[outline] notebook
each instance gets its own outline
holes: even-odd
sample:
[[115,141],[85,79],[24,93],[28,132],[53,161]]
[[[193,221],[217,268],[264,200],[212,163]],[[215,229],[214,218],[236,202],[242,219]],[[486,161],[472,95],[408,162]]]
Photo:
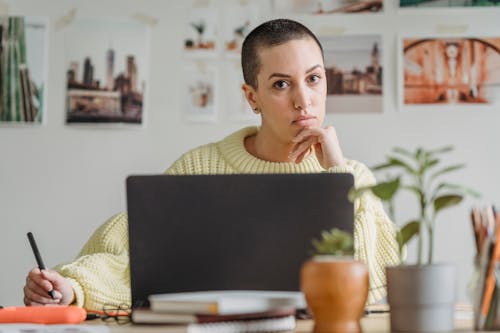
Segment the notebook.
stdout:
[[287,308],[261,312],[230,314],[221,315],[205,314],[191,314],[181,313],[159,312],[149,308],[137,308],[132,311],[131,318],[134,323],[139,324],[143,323],[148,324],[156,323],[157,324],[179,324],[202,323],[209,323],[233,321],[242,321],[255,320],[295,316],[295,309],[291,308]]
[[280,317],[245,320],[241,320],[217,322],[202,323],[176,324],[162,325],[158,331],[165,333],[257,333],[284,332],[282,331],[291,332],[296,328],[296,321],[294,315]]
[[218,290],[246,290],[299,291],[299,273],[301,265],[312,253],[311,239],[320,237],[321,231],[336,227],[349,232],[353,231],[354,212],[352,203],[348,199],[348,193],[354,183],[352,174],[319,174],[199,175],[179,176],[163,175],[131,176],[127,178],[127,203],[129,231],[130,268],[132,307],[149,306],[148,296],[152,294]]
[[155,294],[148,296],[151,310],[159,312],[208,314],[217,315],[242,314],[255,313],[278,310],[279,309],[290,309],[305,308],[306,304],[302,293],[291,291],[260,291],[238,290],[224,290],[220,291],[204,291],[177,293]]

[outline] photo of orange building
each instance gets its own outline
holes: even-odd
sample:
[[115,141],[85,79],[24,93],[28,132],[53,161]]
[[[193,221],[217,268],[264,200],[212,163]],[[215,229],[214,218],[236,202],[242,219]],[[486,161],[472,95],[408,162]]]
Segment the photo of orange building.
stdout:
[[384,3],[383,0],[292,0],[274,0],[273,5],[277,14],[290,13],[321,15],[336,14],[340,13],[344,14],[349,13],[371,13],[383,11],[383,7]]
[[411,38],[403,39],[402,43],[403,63],[403,104],[491,104],[500,99],[500,37],[494,38],[490,37],[480,38],[466,37],[468,38]]

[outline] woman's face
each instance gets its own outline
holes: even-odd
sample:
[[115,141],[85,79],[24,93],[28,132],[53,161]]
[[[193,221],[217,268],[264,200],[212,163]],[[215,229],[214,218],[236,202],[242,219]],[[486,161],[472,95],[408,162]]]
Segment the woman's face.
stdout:
[[[262,125],[261,130],[273,134],[274,138],[284,143],[289,143],[297,134],[301,130],[306,127],[320,127],[324,119],[326,96],[326,78],[321,50],[314,40],[310,38],[293,40],[270,48],[260,50],[259,54],[261,67],[257,77],[258,87],[256,91],[250,87],[245,89],[250,102],[252,98],[262,114]],[[248,89],[253,90],[249,97]]]

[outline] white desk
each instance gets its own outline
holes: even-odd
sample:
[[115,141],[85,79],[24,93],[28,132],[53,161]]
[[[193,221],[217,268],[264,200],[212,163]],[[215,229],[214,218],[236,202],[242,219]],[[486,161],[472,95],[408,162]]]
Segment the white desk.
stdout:
[[[389,314],[374,314],[363,318],[361,322],[363,333],[390,333]],[[149,333],[162,332],[162,326],[152,326],[126,325],[118,325],[112,324],[110,327],[112,333],[133,333],[144,332]],[[468,320],[456,320],[456,328],[455,332],[472,333],[480,333],[473,330],[473,323]],[[313,325],[313,321],[309,320],[299,320],[297,323],[296,333],[301,333],[312,332]],[[101,323],[96,321],[96,325]]]

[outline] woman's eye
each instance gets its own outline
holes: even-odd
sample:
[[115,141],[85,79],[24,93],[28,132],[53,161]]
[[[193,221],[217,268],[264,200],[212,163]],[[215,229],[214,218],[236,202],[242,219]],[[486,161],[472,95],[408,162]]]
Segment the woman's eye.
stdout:
[[313,74],[315,75],[311,75],[309,78],[309,81],[312,83],[316,83],[320,81],[321,77],[319,75]]
[[275,88],[282,89],[287,88],[289,85],[286,81],[282,80],[278,80],[280,81],[276,81],[273,85]]

